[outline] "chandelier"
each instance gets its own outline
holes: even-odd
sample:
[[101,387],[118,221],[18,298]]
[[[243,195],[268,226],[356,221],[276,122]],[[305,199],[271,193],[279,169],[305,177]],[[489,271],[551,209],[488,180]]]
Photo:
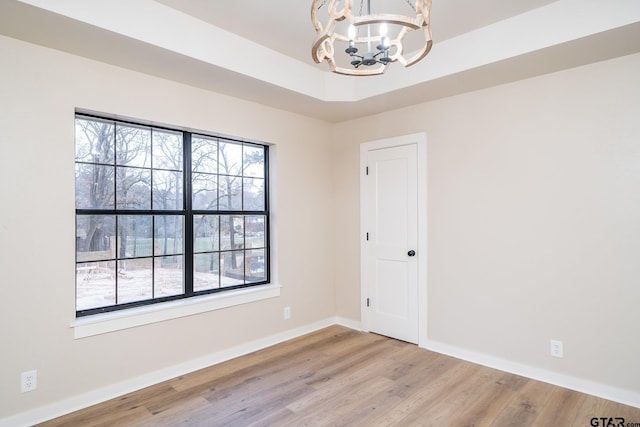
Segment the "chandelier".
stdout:
[[[354,13],[353,5],[355,0],[313,0],[311,11],[311,20],[315,28],[317,35],[312,47],[312,57],[317,64],[326,59],[332,72],[347,75],[361,76],[382,74],[390,62],[398,62],[407,67],[417,63],[428,54],[432,46],[430,23],[430,14],[431,0],[415,0],[415,4],[408,0],[376,0],[375,3],[385,8],[385,12],[371,9],[371,0],[360,0],[358,14]],[[328,18],[324,26],[318,15],[325,6]],[[336,51],[345,51],[337,58]],[[405,51],[411,52],[405,57]]]

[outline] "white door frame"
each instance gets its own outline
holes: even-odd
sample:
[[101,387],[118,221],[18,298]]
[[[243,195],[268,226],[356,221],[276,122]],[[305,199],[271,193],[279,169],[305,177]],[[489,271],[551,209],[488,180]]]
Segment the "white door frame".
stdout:
[[418,246],[416,250],[418,265],[418,347],[426,348],[428,338],[427,333],[427,138],[426,133],[419,133],[362,143],[360,147],[360,233],[361,239],[360,250],[361,310],[361,329],[369,332],[369,310],[366,299],[369,292],[364,279],[364,273],[366,266],[365,250],[367,229],[366,192],[365,181],[368,151],[373,150],[413,144],[417,144],[418,234]]

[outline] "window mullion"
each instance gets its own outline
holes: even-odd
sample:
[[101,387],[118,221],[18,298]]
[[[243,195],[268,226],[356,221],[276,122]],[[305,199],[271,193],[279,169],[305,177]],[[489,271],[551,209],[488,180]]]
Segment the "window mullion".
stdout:
[[184,268],[185,290],[185,295],[192,295],[194,291],[193,279],[194,245],[192,198],[191,194],[192,190],[192,134],[189,132],[183,132],[183,162],[183,205],[185,209],[184,224],[184,234],[183,238],[184,246]]
[[115,253],[114,259],[115,269],[116,275],[115,273],[114,282],[115,288],[114,290],[115,294],[114,299],[115,297],[115,305],[119,304],[119,279],[118,274],[119,266],[118,247],[120,243],[119,220],[119,215],[115,215],[114,221],[115,225],[115,248],[113,249]]
[[157,285],[156,278],[157,277],[156,270],[156,256],[155,252],[156,230],[156,215],[151,215],[151,272],[152,294],[152,299],[156,297],[156,283]]

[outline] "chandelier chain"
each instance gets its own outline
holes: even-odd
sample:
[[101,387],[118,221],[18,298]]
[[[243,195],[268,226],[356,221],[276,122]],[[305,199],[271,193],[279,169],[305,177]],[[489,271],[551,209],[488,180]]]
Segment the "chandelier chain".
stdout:
[[417,12],[415,7],[413,3],[409,0],[406,0],[407,4],[411,7],[414,12]]

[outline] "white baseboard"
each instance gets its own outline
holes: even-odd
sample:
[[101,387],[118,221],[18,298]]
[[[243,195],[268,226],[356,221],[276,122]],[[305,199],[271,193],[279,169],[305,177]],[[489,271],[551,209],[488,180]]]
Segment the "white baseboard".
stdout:
[[[361,330],[361,322],[341,317],[331,317],[311,324],[302,326],[221,351],[196,359],[153,372],[115,384],[104,387],[5,418],[0,420],[0,427],[29,426],[55,418],[182,375],[220,363],[336,324],[356,330]],[[426,349],[485,366],[599,397],[640,408],[640,393],[605,385],[595,382],[553,372],[467,350],[428,339]]]
[[307,325],[302,326],[221,351],[193,360],[156,371],[115,384],[104,387],[24,412],[6,418],[0,419],[0,427],[8,427],[29,426],[55,418],[123,395],[176,377],[201,369],[304,335],[335,324],[343,324],[348,327],[355,322],[332,317]]
[[425,349],[481,365],[540,381],[620,403],[638,408],[640,408],[640,393],[603,384],[546,370],[491,356],[471,351],[428,339]]
[[362,329],[361,322],[355,320],[349,319],[342,317],[336,317],[335,320],[335,324],[342,326],[359,331],[363,330]]

